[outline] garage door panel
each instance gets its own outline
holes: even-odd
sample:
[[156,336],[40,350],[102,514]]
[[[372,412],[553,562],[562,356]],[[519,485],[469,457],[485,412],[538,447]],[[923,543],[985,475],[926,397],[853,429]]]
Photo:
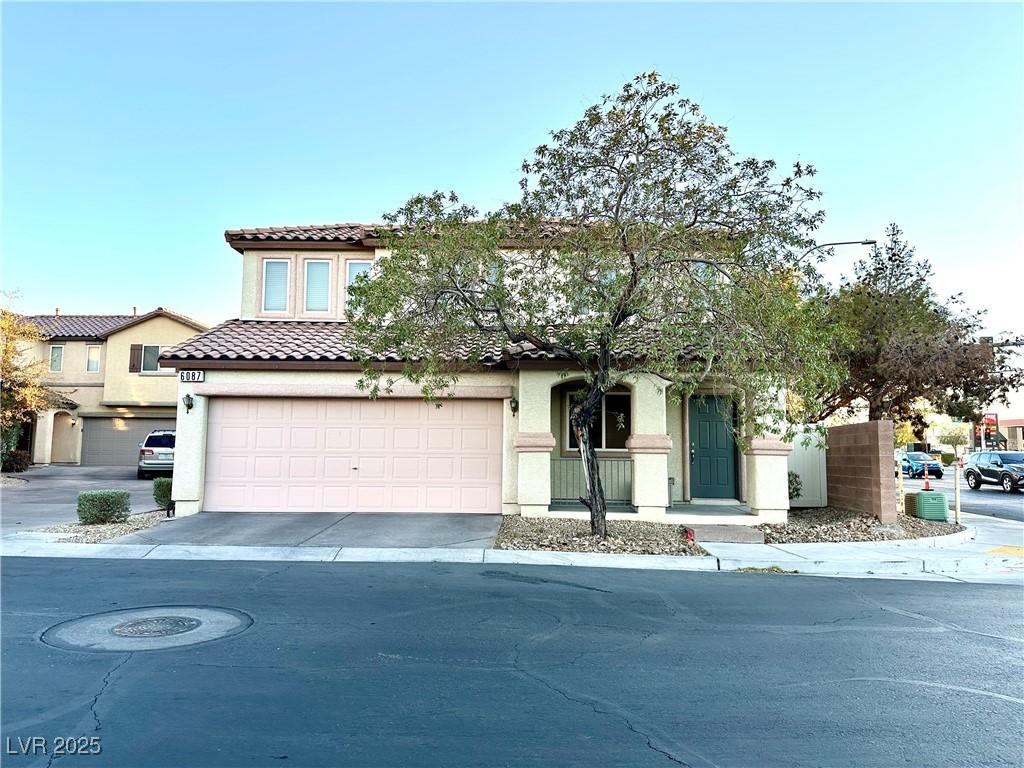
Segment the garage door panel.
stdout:
[[213,398],[210,405],[205,509],[216,511],[244,510],[417,512],[500,512],[502,410],[500,401],[446,401],[441,409],[418,400],[298,400],[246,398]]
[[107,418],[86,417],[82,421],[82,445],[81,464],[89,466],[136,466],[138,461],[139,442],[143,442],[150,431],[157,430],[175,430],[175,418],[125,418],[121,417]]

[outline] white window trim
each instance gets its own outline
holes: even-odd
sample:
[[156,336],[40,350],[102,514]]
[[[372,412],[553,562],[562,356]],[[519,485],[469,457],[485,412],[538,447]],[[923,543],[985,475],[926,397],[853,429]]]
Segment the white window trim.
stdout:
[[[262,266],[261,297],[261,311],[266,314],[276,314],[283,315],[288,314],[291,308],[291,271],[292,259],[263,259]],[[286,278],[285,303],[285,310],[268,309],[266,308],[267,266],[272,263],[284,263],[287,268]]]
[[[166,376],[175,374],[175,370],[162,368],[159,364],[159,355],[168,347],[163,345],[155,344],[142,344],[142,353],[140,361],[140,374],[146,376]],[[144,368],[145,362],[145,353],[147,347],[156,347],[158,351],[157,356],[157,366],[155,370],[148,370]]]
[[[333,261],[330,259],[320,259],[308,258],[303,260],[303,287],[302,304],[304,313],[314,315],[329,315],[332,311],[332,283]],[[324,263],[328,265],[327,280],[327,291],[328,307],[324,310],[312,310],[308,309],[308,266],[313,263]]]
[[[63,358],[65,349],[65,345],[61,344],[49,344],[48,368],[50,373],[62,373],[63,367]],[[60,365],[55,370],[53,367],[53,349],[61,349],[60,358]]]
[[[563,418],[564,430],[564,438],[563,443],[565,453],[579,453],[579,448],[570,447],[570,427],[569,410],[571,402],[571,392],[566,391],[564,398]],[[618,391],[603,394],[600,410],[601,442],[602,447],[606,442],[606,409],[608,396],[630,398],[630,408],[632,403],[632,392]],[[628,454],[628,448],[613,448],[595,447],[596,452],[604,454]]]
[[[94,344],[90,344],[86,346],[86,373],[92,374],[96,374],[100,373],[102,357],[102,345]],[[95,348],[98,352],[97,356],[96,371],[89,370],[90,351]]]

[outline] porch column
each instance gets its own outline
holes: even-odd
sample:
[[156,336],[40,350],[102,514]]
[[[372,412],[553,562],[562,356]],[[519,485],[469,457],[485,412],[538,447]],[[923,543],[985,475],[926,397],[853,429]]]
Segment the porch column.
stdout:
[[667,433],[665,384],[652,377],[642,376],[633,383],[631,421],[632,433],[625,444],[632,460],[632,502],[640,518],[663,518],[670,503],[668,492],[668,457],[673,443]]
[[781,440],[770,438],[755,438],[750,440],[745,454],[747,497],[751,513],[758,516],[762,523],[783,523],[787,521],[789,506],[788,477],[788,456],[793,446]]
[[[203,498],[207,435],[207,415],[209,398],[194,394],[194,384],[181,383],[178,390],[176,422],[176,433],[172,497],[175,504],[175,516],[186,516],[201,512]],[[187,411],[181,399],[187,394],[193,397],[193,407]]]
[[519,402],[518,430],[513,440],[513,448],[517,456],[517,499],[520,513],[525,516],[538,516],[548,511],[551,499],[551,452],[556,444],[551,425],[551,388],[558,380],[558,372],[521,370],[519,374],[518,398]]
[[781,433],[785,431],[785,426],[780,420],[785,412],[785,393],[780,390],[772,390],[748,396],[748,403],[753,403],[753,398],[762,398],[773,401],[773,409],[765,409],[759,420],[759,437],[748,438],[748,445],[744,455],[746,495],[751,513],[758,516],[760,523],[785,523],[788,518],[789,503],[788,480],[788,456],[793,446],[781,439]]
[[33,435],[32,455],[31,459],[34,464],[51,464],[51,456],[53,428],[55,411],[50,410],[36,414],[36,420]]

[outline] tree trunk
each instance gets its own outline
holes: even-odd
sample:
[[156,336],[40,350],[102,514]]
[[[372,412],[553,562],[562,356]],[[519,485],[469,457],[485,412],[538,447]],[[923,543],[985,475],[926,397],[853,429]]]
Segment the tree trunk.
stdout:
[[579,499],[590,512],[591,535],[607,538],[607,507],[596,454],[596,450],[590,438],[590,424],[598,410],[603,392],[597,388],[589,391],[581,404],[572,409],[570,422],[578,443],[587,489],[587,497]]

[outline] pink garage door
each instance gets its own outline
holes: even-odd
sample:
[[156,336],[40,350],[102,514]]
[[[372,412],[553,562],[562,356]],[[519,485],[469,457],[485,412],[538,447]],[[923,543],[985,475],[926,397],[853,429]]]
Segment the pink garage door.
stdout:
[[339,399],[214,398],[210,402],[204,507],[208,511],[450,512],[493,513],[501,512],[501,401],[477,400],[446,401],[441,409],[416,399],[377,400]]

